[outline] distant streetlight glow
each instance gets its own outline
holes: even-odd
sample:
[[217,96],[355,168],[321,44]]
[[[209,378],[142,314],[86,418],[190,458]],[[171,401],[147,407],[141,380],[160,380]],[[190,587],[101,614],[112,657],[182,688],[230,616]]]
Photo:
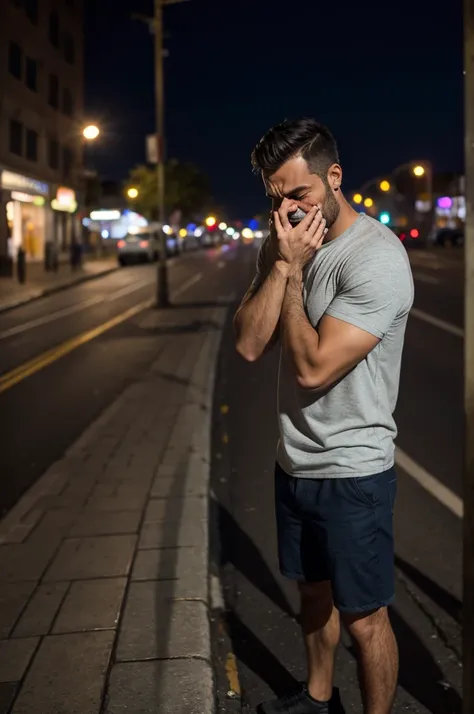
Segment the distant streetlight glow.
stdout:
[[372,207],[374,202],[373,201],[371,198],[366,198],[364,201],[364,205],[367,209],[368,208]]
[[86,127],[85,127],[83,131],[83,135],[86,140],[94,140],[99,136],[100,132],[99,128],[95,125],[90,125]]
[[205,222],[207,227],[212,227],[216,225],[217,221],[215,217],[213,216],[209,216],[206,220]]
[[219,227],[219,230],[224,231],[227,229],[227,224],[225,222],[221,222],[218,227]]
[[386,212],[384,212],[380,214],[380,222],[383,224],[388,225],[390,222],[390,214]]
[[357,204],[361,204],[363,200],[363,199],[362,195],[360,193],[356,193],[353,197],[353,202]]
[[127,194],[129,198],[134,199],[138,197],[139,193],[138,189],[133,187],[128,189]]
[[167,235],[171,235],[173,231],[172,232],[172,228],[168,225],[166,224],[164,225],[163,226],[163,232]]
[[185,228],[181,228],[179,232],[179,235],[181,238],[185,238],[187,235],[187,229]]
[[425,173],[425,169],[423,166],[419,165],[418,165],[413,168],[413,174],[417,177],[422,177]]
[[382,180],[380,184],[380,190],[384,192],[386,192],[390,191],[391,186],[389,181],[385,180]]

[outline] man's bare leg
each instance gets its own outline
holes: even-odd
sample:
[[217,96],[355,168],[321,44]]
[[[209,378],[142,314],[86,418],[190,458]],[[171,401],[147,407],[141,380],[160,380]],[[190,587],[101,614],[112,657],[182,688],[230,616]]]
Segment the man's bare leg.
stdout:
[[300,583],[301,607],[301,623],[306,647],[308,670],[308,692],[315,699],[322,702],[330,700],[332,695],[335,653],[339,642],[340,634],[339,614],[334,607],[330,583],[326,582],[312,584],[306,583]]
[[351,636],[356,647],[360,684],[365,714],[390,714],[393,704],[396,692],[398,673],[398,648],[388,615],[388,609],[384,607],[372,613],[359,615],[340,615],[343,622]]

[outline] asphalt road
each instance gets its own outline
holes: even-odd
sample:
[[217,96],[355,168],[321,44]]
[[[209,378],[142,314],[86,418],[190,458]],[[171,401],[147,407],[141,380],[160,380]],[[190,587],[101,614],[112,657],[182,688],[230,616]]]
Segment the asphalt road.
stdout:
[[[126,321],[102,333],[61,357],[59,353],[68,341],[102,326],[133,307],[153,298],[156,274],[154,266],[139,266],[122,269],[103,278],[90,281],[0,315],[0,514],[9,509],[21,495],[50,465],[56,461],[82,432],[123,390],[129,380],[147,368],[153,356],[153,335],[145,336],[134,331],[133,321]],[[230,249],[190,252],[170,261],[170,285],[176,304],[232,299],[232,276],[237,250],[234,245]],[[6,375],[49,350],[53,353],[50,363],[2,392],[2,381]]]
[[[407,331],[397,418],[399,429],[398,447],[416,463],[411,474],[398,466],[399,488],[396,513],[397,599],[391,614],[401,651],[400,691],[395,711],[443,714],[460,712],[460,684],[461,520],[412,478],[422,469],[457,495],[461,490],[462,439],[462,335],[457,334],[462,326],[463,272],[462,255],[456,251],[424,252],[410,251],[416,286],[415,315],[410,318]],[[217,630],[219,669],[232,672],[232,651],[236,656],[241,697],[229,698],[227,694],[236,676],[220,678],[220,712],[252,712],[258,702],[283,692],[305,677],[304,658],[296,616],[298,606],[295,588],[278,573],[273,506],[273,470],[277,431],[275,415],[278,356],[276,349],[256,364],[246,364],[234,351],[230,320],[222,345],[216,391],[213,476],[213,486],[218,503],[222,542],[220,562],[226,607],[224,627]],[[337,681],[347,713],[361,712],[353,654],[349,642],[345,640],[339,651]],[[250,261],[246,268],[251,279]]]

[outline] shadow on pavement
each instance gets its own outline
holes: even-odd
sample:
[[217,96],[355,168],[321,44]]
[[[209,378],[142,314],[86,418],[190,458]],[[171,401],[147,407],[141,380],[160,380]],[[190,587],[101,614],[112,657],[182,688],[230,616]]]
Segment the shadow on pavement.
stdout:
[[462,706],[462,700],[458,693],[450,687],[443,686],[443,672],[434,658],[415,632],[393,607],[390,612],[392,624],[398,641],[400,653],[400,662],[399,685],[433,714],[461,714]]
[[395,555],[395,563],[397,568],[404,574],[434,602],[440,607],[460,625],[462,616],[462,603],[453,595],[443,588],[430,578],[421,572],[415,567],[400,557]]
[[278,608],[291,617],[295,619],[295,614],[286,597],[254,542],[240,527],[233,517],[223,506],[219,505],[218,517],[221,536],[221,568],[230,563],[250,582],[272,601]]
[[233,610],[229,610],[226,614],[226,623],[236,657],[240,661],[270,687],[278,698],[299,686],[297,681],[271,652],[241,620]]

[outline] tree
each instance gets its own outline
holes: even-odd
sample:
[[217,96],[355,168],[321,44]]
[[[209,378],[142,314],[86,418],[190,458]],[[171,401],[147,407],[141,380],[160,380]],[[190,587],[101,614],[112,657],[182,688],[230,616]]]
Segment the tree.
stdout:
[[[184,219],[191,219],[195,214],[204,210],[211,200],[210,185],[207,177],[192,163],[182,163],[175,159],[170,159],[165,166],[165,207],[167,217],[177,208],[181,211]],[[134,199],[129,199],[130,206],[149,220],[157,220],[157,173],[155,168],[150,168],[144,165],[139,165],[132,170],[126,185],[126,192],[132,187],[138,189],[138,196]]]

